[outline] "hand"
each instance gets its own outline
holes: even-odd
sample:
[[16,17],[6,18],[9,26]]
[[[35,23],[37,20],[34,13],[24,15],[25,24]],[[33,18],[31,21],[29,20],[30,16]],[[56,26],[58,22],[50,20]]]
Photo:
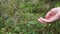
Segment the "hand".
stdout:
[[60,7],[56,7],[58,8],[54,8],[49,11],[46,15],[45,18],[40,17],[38,20],[42,23],[51,23],[55,21],[60,19]]

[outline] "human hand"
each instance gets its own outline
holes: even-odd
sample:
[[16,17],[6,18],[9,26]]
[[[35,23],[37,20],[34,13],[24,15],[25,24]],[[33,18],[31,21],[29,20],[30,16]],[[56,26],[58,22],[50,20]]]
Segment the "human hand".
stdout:
[[60,7],[56,7],[58,8],[54,8],[49,11],[46,15],[45,18],[40,17],[38,20],[40,21],[38,22],[45,23],[51,23],[56,21],[60,19]]

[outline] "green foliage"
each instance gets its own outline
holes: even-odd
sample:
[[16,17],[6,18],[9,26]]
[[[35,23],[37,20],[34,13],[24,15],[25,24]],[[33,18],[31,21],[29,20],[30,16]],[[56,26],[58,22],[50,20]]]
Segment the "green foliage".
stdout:
[[60,2],[58,2],[54,4],[56,8],[57,7],[60,7],[60,3],[59,5]]
[[0,34],[56,34],[60,33],[60,23],[59,22],[52,24],[48,25],[50,24],[46,25],[47,24],[40,24],[42,23],[38,22],[38,18],[40,17],[44,17],[47,12],[48,11],[52,8],[55,7],[59,7],[60,6],[59,2],[60,3],[58,0],[57,1],[55,0],[56,1],[48,0],[0,0]]

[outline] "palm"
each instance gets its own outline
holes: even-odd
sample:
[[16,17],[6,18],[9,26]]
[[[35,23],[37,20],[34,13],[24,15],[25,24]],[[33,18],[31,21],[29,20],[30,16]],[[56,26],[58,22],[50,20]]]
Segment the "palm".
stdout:
[[51,10],[46,14],[45,18],[39,18],[38,20],[42,23],[54,22],[55,21],[59,19],[60,17],[59,16],[60,12],[59,14],[60,11],[59,12],[58,9],[60,10],[60,9],[60,8],[59,8],[55,8]]

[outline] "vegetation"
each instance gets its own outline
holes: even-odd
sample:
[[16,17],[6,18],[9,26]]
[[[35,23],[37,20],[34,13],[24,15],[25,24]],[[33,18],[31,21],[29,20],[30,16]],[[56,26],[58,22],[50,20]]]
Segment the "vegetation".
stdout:
[[40,17],[44,17],[45,15],[51,8],[58,7],[60,6],[60,1],[58,0],[0,0],[0,34],[60,34],[60,22],[59,24],[60,21],[55,22],[57,23],[51,24],[46,25],[48,24],[41,24],[37,19]]

